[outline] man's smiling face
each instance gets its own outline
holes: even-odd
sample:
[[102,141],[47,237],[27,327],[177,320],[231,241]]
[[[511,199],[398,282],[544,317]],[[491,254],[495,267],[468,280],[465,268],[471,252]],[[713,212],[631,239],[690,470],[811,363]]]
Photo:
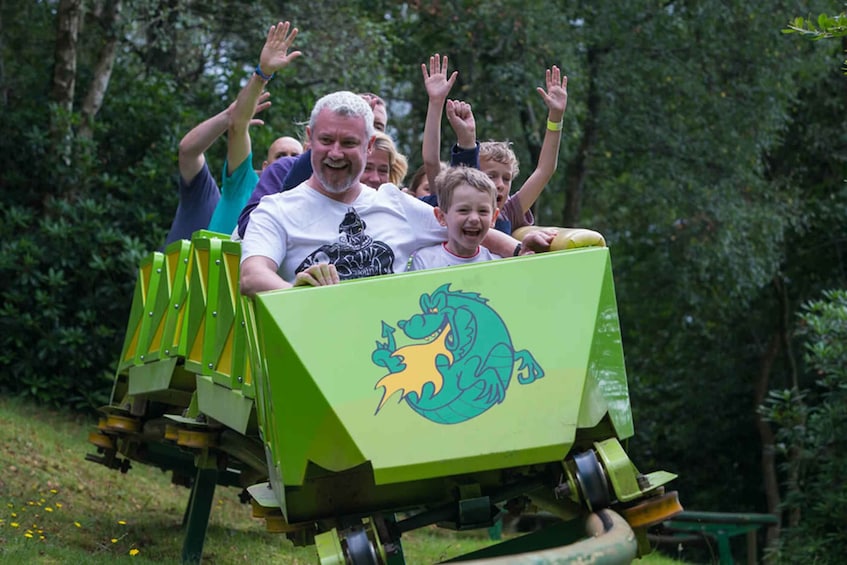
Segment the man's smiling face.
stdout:
[[311,158],[313,170],[320,184],[319,189],[328,194],[341,194],[353,187],[358,186],[360,177],[366,165],[368,150],[371,141],[367,137],[365,121],[361,116],[343,116],[325,108],[318,115],[309,131],[310,144],[312,152]]

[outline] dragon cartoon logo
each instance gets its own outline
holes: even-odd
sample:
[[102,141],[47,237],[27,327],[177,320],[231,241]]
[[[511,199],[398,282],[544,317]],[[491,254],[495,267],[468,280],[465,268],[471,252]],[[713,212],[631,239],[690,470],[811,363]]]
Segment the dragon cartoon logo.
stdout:
[[503,401],[512,376],[521,384],[528,384],[545,376],[542,369],[528,350],[515,351],[506,324],[479,293],[450,290],[448,283],[420,297],[421,312],[396,323],[408,339],[414,340],[412,344],[397,348],[394,336],[396,329],[382,320],[382,341],[378,340],[371,357],[373,363],[389,371],[375,384],[375,390],[383,387],[383,395],[375,411],[376,415],[395,392],[402,391],[398,402],[404,400],[418,414],[436,423],[447,424],[461,423],[477,416]]

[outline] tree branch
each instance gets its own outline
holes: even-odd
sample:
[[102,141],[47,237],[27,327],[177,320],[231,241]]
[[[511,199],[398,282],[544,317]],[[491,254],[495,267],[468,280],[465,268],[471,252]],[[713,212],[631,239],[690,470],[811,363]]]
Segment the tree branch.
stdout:
[[90,138],[92,125],[95,117],[102,105],[109,83],[117,50],[118,39],[119,17],[122,5],[121,0],[111,0],[98,19],[106,39],[95,67],[93,76],[81,109],[82,119],[79,133],[81,137]]

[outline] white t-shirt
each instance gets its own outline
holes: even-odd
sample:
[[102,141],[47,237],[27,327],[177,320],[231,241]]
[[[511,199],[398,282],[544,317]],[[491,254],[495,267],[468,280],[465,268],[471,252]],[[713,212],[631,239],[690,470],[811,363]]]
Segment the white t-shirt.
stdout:
[[278,274],[286,281],[293,282],[296,274],[313,264],[321,262],[335,264],[340,278],[344,280],[403,271],[411,253],[417,249],[446,240],[446,229],[437,222],[432,207],[402,192],[395,185],[382,185],[378,191],[363,185],[360,193],[354,202],[347,204],[328,198],[304,182],[292,190],[264,197],[252,214],[241,245],[241,262],[252,256],[266,256],[278,265]]
[[462,257],[454,254],[447,249],[445,241],[442,243],[419,249],[412,256],[408,266],[408,271],[413,271],[443,267],[487,261],[501,258],[501,256],[491,253],[485,246],[479,246],[476,254],[470,257]]

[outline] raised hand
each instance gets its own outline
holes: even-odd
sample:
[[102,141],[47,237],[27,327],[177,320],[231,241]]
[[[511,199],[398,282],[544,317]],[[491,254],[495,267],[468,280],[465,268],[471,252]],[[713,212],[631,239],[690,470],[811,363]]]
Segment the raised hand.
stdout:
[[253,113],[253,117],[248,124],[249,126],[264,125],[263,120],[255,117],[259,113],[271,106],[270,93],[265,91],[260,94],[259,99],[258,99]]
[[467,148],[473,147],[476,142],[476,132],[475,121],[471,105],[466,102],[458,100],[448,100],[446,106],[448,121],[456,134],[458,147]]
[[[269,99],[270,93],[264,90],[260,95],[257,101],[253,112],[253,116],[249,121],[248,126],[259,126],[264,125],[264,121],[262,119],[254,117],[259,113],[271,106],[271,102]],[[228,122],[227,126],[230,127],[233,123],[233,113],[235,109],[237,101],[233,101],[226,110]]]
[[551,69],[547,69],[546,74],[546,90],[540,87],[537,89],[549,111],[549,119],[554,122],[560,121],[566,109],[567,101],[567,76],[561,76],[561,71],[555,64]]
[[261,51],[259,64],[263,73],[269,76],[282,69],[303,53],[296,51],[288,52],[298,32],[298,28],[291,28],[290,23],[286,21],[277,24],[270,27],[266,41]]
[[448,79],[447,75],[448,59],[446,55],[441,58],[438,53],[430,57],[428,71],[425,63],[421,65],[424,82],[427,93],[431,100],[439,100],[443,103],[455,82],[458,72],[454,70]]
[[383,103],[380,98],[373,94],[369,93],[363,93],[358,95],[368,103],[372,110],[377,106]]

